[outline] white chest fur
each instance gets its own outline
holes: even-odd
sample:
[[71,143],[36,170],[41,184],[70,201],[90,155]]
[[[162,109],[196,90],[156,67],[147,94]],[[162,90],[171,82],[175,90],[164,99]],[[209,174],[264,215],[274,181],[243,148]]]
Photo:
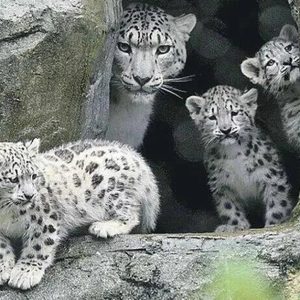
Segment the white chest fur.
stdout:
[[112,96],[114,97],[118,97],[117,101],[111,101],[110,106],[110,112],[108,128],[106,134],[106,139],[111,140],[116,140],[122,143],[130,145],[134,148],[138,148],[142,143],[147,129],[149,124],[153,105],[153,101],[145,101],[133,102],[128,93],[119,93]]
[[[247,162],[243,156],[239,156],[234,159],[224,161],[224,165],[225,175],[223,179],[225,184],[229,186],[231,190],[234,190],[236,194],[238,194],[240,199],[244,199],[255,198],[258,196],[260,191],[259,186],[257,183],[257,177],[255,173],[250,174],[247,170]],[[227,174],[231,175],[227,177]]]
[[11,210],[8,211],[6,210],[0,212],[0,232],[4,235],[10,238],[18,238],[22,236],[24,234],[25,230],[25,225],[24,218],[20,218],[20,216],[15,211]]
[[[259,183],[259,179],[262,174],[259,173],[263,170],[253,168],[254,162],[249,156],[246,156],[239,146],[234,145],[231,147],[226,147],[226,151],[221,154],[226,154],[226,159],[219,161],[222,165],[220,174],[218,174],[218,181],[223,184],[220,185],[226,186],[237,195],[240,200],[245,200],[249,199],[258,198],[261,192],[261,187]],[[250,173],[249,170],[253,170]]]

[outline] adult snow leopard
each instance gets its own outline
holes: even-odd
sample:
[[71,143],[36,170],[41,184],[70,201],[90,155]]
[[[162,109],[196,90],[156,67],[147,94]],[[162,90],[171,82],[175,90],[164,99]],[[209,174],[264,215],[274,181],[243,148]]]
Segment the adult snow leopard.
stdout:
[[269,137],[255,125],[254,118],[257,106],[257,89],[252,89],[244,93],[237,89],[229,86],[215,86],[200,97],[191,95],[185,102],[192,118],[201,132],[204,148],[204,158],[209,180],[209,184],[220,217],[224,224],[217,227],[216,231],[232,231],[249,228],[250,226],[247,216],[251,209],[262,203],[265,207],[265,226],[281,223],[288,218],[292,207],[292,202],[289,196],[290,186],[277,150]]
[[300,151],[300,72],[300,55],[298,33],[296,28],[291,25],[284,25],[278,37],[273,38],[272,40],[263,45],[253,58],[249,58],[242,62],[241,67],[242,73],[251,80],[250,81],[263,87],[266,92],[272,94],[277,100],[279,105],[283,127],[290,145],[293,148],[299,153]]
[[[38,153],[39,140],[35,139],[32,143],[0,143],[0,286],[7,282],[10,286],[22,289],[28,289],[39,283],[43,276],[46,268],[52,264],[57,246],[61,243],[62,239],[68,235],[69,231],[83,225],[89,225],[89,232],[96,236],[104,238],[111,237],[118,234],[125,234],[137,227],[140,232],[148,232],[154,230],[159,209],[159,195],[155,179],[150,169],[141,157],[131,149],[116,142],[99,141],[82,141],[64,145],[44,153]],[[10,242],[11,238],[18,238],[22,240],[22,251],[19,259],[15,263],[15,254]]]
[[190,14],[178,17],[174,17],[166,13],[160,8],[144,4],[131,4],[124,12],[120,27],[118,40],[113,67],[113,75],[111,85],[111,90],[110,113],[106,138],[110,140],[116,140],[130,145],[135,148],[141,146],[146,131],[149,123],[155,97],[160,90],[167,91],[165,90],[175,91],[167,84],[184,69],[186,58],[186,48],[185,43],[189,40],[189,35],[196,23],[196,15]]

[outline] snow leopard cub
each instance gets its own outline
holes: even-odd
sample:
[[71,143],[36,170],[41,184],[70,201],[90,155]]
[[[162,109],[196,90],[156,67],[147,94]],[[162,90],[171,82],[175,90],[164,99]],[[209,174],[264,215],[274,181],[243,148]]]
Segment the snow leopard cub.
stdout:
[[288,218],[292,207],[292,202],[289,196],[290,186],[283,166],[280,160],[278,152],[269,138],[254,124],[254,118],[257,106],[257,89],[252,89],[244,93],[237,89],[229,86],[215,86],[200,97],[191,95],[186,101],[186,105],[194,122],[201,132],[201,136],[204,146],[204,157],[209,179],[209,185],[215,201],[218,213],[224,224],[217,227],[216,231],[232,231],[249,228],[250,226],[247,216],[251,207],[256,203],[263,203],[265,207],[265,226],[281,223]]
[[[141,232],[149,232],[155,228],[159,207],[159,195],[155,179],[149,167],[137,153],[128,147],[115,142],[97,141],[82,141],[68,144],[44,153],[38,153],[39,140],[35,139],[32,143],[0,143],[0,286],[7,282],[10,286],[22,289],[28,289],[39,283],[43,276],[46,268],[51,265],[55,255],[56,248],[72,229],[80,226],[89,225],[89,232],[95,236],[105,238],[128,233],[136,227]],[[23,244],[20,258],[15,263],[15,256],[10,242],[12,238],[22,239]]]
[[251,80],[250,81],[263,87],[267,93],[272,94],[277,100],[279,105],[283,127],[289,143],[291,147],[295,149],[299,154],[300,150],[300,68],[300,53],[298,41],[298,33],[296,28],[291,25],[284,25],[278,37],[276,37],[262,46],[253,58],[249,58],[242,62],[241,67],[242,73]]

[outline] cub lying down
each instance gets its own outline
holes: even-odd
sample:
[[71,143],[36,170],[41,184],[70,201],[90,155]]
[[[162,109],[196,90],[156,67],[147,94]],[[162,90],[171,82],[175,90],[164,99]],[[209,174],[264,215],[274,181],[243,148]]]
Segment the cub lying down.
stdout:
[[[44,153],[38,153],[39,145],[39,140],[35,139],[30,143],[0,143],[0,285],[7,283],[11,286],[23,289],[29,289],[40,282],[44,274],[46,268],[50,266],[54,258],[56,248],[68,234],[72,230],[79,226],[89,225],[89,232],[95,236],[105,238],[114,236],[118,234],[126,234],[136,228],[141,232],[149,232],[155,228],[157,216],[159,211],[159,195],[155,179],[150,169],[141,156],[131,149],[116,142],[96,141],[84,141],[68,144]],[[16,261],[15,254],[10,242],[11,238],[21,238],[23,243],[20,258]]]

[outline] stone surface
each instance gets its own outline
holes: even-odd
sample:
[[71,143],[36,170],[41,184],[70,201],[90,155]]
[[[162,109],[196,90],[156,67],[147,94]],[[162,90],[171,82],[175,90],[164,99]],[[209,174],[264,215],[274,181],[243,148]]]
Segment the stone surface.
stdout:
[[[259,31],[260,35],[265,42],[266,42],[273,38],[273,37],[278,35],[283,25],[288,24],[294,24],[294,21],[291,15],[291,12],[289,8],[284,6],[278,5],[273,5],[275,6],[268,7],[261,11],[259,18]],[[273,17],[276,16],[276,18]]]
[[[84,136],[99,136],[105,128],[108,98],[108,84],[110,77],[110,70],[112,59],[112,51],[106,51],[115,47],[115,32],[121,12],[120,1],[116,0],[64,0],[37,1],[31,0],[8,0],[0,2],[0,109],[1,113],[0,122],[0,140],[22,140],[40,136],[44,149]],[[88,97],[86,102],[86,93]]]
[[223,56],[227,52],[231,45],[228,40],[218,33],[208,28],[203,27],[202,23],[198,22],[191,37],[191,44],[193,48],[200,56],[206,59],[215,59]]
[[212,275],[219,261],[234,258],[246,258],[251,261],[256,261],[260,272],[266,274],[273,283],[279,283],[283,286],[291,283],[294,277],[289,278],[289,274],[293,272],[296,263],[300,258],[300,235],[299,226],[292,227],[261,231],[263,230],[247,231],[225,236],[219,236],[215,234],[157,235],[132,235],[122,236],[109,240],[97,240],[87,236],[73,238],[59,251],[55,265],[48,270],[40,285],[30,291],[22,292],[5,287],[0,290],[0,299],[10,300],[29,299],[95,299],[100,300],[104,299],[157,300],[213,299],[213,295],[208,293],[206,287],[212,280]]
[[176,153],[184,159],[188,161],[197,162],[203,160],[203,151],[201,138],[200,134],[201,134],[191,119],[181,123],[177,126],[173,132],[173,135]]

